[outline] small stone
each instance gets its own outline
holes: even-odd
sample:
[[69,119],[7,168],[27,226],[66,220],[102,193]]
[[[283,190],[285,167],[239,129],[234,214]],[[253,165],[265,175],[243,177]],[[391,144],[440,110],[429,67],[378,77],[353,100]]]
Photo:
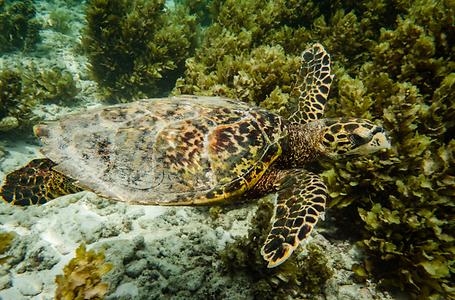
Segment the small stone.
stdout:
[[11,288],[4,290],[0,290],[0,299],[7,299],[22,300],[26,300],[30,298],[31,297],[26,297],[21,294],[17,289],[13,288]]
[[138,235],[133,238],[134,250],[143,249],[145,245],[145,241],[143,236],[142,235]]
[[49,270],[60,261],[59,254],[51,247],[47,244],[43,243],[42,245],[39,245],[35,248],[30,249],[26,256],[24,260],[24,264],[25,270],[23,271],[45,270]]
[[22,295],[27,296],[35,296],[41,293],[43,284],[41,280],[37,277],[33,275],[21,275],[13,279],[13,286],[17,288]]
[[117,287],[117,288],[114,294],[110,295],[110,297],[118,299],[133,299],[137,298],[138,294],[138,287],[132,282],[126,282],[128,283],[124,283]]
[[10,287],[11,285],[11,281],[9,276],[7,275],[5,275],[0,277],[0,290],[3,290]]
[[139,276],[147,266],[147,260],[143,259],[139,259],[141,260],[131,262],[127,267],[126,270],[127,275],[133,278],[135,278]]
[[215,234],[218,239],[221,239],[223,236],[225,232],[222,227],[218,226],[219,227],[215,228]]

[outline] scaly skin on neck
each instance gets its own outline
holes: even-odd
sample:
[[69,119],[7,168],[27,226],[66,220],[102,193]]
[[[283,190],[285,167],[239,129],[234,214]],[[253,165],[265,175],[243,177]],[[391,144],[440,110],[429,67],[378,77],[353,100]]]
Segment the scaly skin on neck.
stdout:
[[285,138],[282,143],[283,153],[277,161],[276,164],[279,168],[291,168],[302,167],[307,163],[316,159],[319,157],[324,155],[324,147],[322,144],[322,138],[326,126],[323,120],[317,120],[309,123],[303,124],[288,123],[286,127],[287,133]]

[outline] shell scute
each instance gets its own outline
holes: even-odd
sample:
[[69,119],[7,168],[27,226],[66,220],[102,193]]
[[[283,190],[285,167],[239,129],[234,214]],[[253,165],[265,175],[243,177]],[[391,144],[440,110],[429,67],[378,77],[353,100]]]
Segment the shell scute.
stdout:
[[43,143],[43,153],[58,164],[55,169],[77,180],[79,186],[94,191],[103,196],[123,201],[147,204],[201,204],[225,199],[240,194],[256,182],[267,168],[282,153],[278,143],[281,136],[281,119],[256,107],[252,107],[237,101],[215,97],[180,97],[146,100],[95,109],[69,116],[61,120],[38,127],[35,131]]

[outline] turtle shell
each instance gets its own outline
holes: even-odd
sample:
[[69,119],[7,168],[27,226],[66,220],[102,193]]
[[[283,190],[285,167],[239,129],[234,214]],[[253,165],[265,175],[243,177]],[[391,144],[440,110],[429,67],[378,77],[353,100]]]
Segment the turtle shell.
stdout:
[[268,167],[281,153],[280,141],[284,124],[280,117],[263,109],[225,98],[214,97],[179,96],[167,98],[142,100],[135,102],[93,109],[67,116],[59,120],[36,126],[35,133],[43,143],[42,153],[57,164],[54,169],[76,180],[78,185],[105,197],[126,202],[146,204],[175,205],[203,204],[235,198],[257,182]]

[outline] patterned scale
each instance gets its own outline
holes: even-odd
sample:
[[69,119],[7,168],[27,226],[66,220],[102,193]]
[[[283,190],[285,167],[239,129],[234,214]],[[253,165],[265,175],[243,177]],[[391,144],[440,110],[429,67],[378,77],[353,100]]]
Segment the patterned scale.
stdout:
[[69,116],[61,120],[37,127],[35,132],[44,144],[42,153],[58,164],[53,169],[76,179],[80,187],[94,191],[102,196],[128,202],[151,204],[203,204],[239,194],[248,186],[253,185],[278,155],[277,140],[280,136],[279,117],[258,108],[223,98],[182,96],[162,99],[147,100],[97,109]]

